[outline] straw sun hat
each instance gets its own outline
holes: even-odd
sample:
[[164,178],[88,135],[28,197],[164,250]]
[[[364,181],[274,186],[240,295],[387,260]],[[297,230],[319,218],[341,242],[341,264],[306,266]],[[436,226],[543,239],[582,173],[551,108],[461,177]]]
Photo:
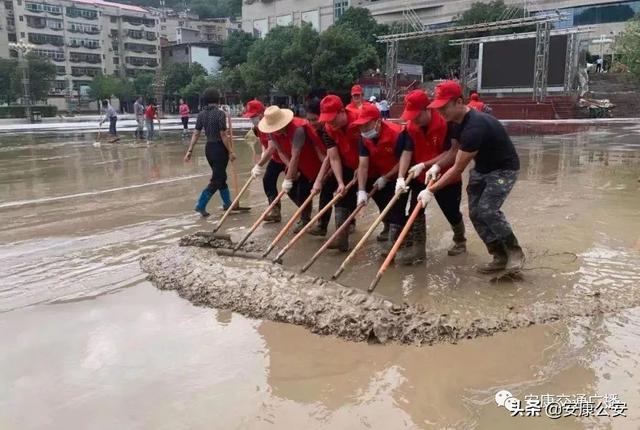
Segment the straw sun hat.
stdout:
[[292,121],[294,114],[292,110],[288,109],[282,109],[277,106],[270,106],[264,111],[264,115],[258,125],[259,132],[268,133],[273,133],[285,127]]

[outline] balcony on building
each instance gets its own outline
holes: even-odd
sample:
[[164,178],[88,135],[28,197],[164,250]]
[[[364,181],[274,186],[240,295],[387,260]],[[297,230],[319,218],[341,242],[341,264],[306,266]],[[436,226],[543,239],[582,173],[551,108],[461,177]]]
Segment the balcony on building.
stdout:
[[156,59],[152,59],[143,57],[126,57],[125,60],[126,63],[132,66],[139,67],[149,67],[153,68],[158,66],[158,63]]
[[62,7],[60,6],[43,3],[25,2],[25,9],[30,12],[37,13],[47,13],[53,15],[62,15]]
[[64,51],[60,50],[35,49],[34,48],[31,52],[39,57],[48,58],[52,61],[57,62],[65,62],[65,56]]
[[139,53],[144,53],[154,55],[157,53],[157,49],[155,45],[142,44],[138,43],[125,43],[124,48],[129,51]]
[[71,22],[68,27],[68,31],[72,33],[83,33],[93,35],[100,34],[100,29],[97,25]]
[[42,17],[31,16],[27,15],[26,18],[28,27],[38,29],[42,29],[46,28],[46,18]]
[[144,31],[140,30],[131,30],[131,29],[127,31],[127,37],[134,39],[142,39],[144,36]]
[[69,61],[73,63],[83,63],[81,62],[92,64],[98,64],[102,62],[102,58],[100,54],[93,54],[77,52],[71,52],[69,57]]
[[101,68],[93,67],[72,67],[71,70],[71,75],[75,77],[85,76],[94,77],[101,73],[102,72]]
[[55,46],[64,46],[64,38],[61,36],[50,35],[46,34],[34,33],[28,33],[28,38],[29,42],[36,45],[40,45],[49,44]]
[[83,39],[73,38],[75,39],[70,39],[67,45],[72,48],[79,48],[96,49],[100,49],[100,44],[99,40],[87,39]]
[[73,18],[82,18],[90,20],[98,20],[98,12],[94,10],[75,7],[76,6],[66,7],[66,16]]

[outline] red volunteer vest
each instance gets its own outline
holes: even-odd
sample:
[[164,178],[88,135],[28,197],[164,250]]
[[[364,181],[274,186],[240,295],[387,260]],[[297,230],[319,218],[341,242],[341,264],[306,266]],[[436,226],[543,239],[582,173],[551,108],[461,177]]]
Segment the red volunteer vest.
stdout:
[[402,131],[403,127],[399,124],[383,121],[381,125],[379,137],[376,145],[371,139],[363,139],[363,142],[369,153],[369,167],[368,174],[369,178],[378,177],[386,174],[395,167],[398,161],[395,155],[395,148],[398,137]]
[[467,105],[469,107],[478,111],[482,111],[481,112],[484,110],[485,104],[484,102],[480,101],[471,100]]
[[[412,122],[407,123],[407,130],[414,144],[413,159],[413,164],[420,162],[425,162],[432,159],[445,152],[444,145],[445,140],[448,130],[447,122],[435,109],[431,109],[431,120],[425,133],[422,127],[414,125]],[[417,179],[424,183],[425,174],[424,171]],[[440,174],[444,174],[448,168],[443,168]]]
[[292,151],[292,143],[295,130],[300,127],[305,128],[306,139],[299,157],[298,169],[307,180],[314,181],[318,174],[321,166],[321,162],[315,149],[318,148],[324,153],[322,142],[314,129],[306,120],[300,118],[294,117],[286,129],[286,134],[281,134],[275,133],[271,135],[275,142],[277,142],[283,152],[289,157],[291,157]]
[[358,147],[360,140],[360,134],[359,127],[352,124],[357,118],[357,114],[352,112],[354,111],[346,110],[348,121],[346,126],[340,129],[334,129],[328,123],[325,127],[327,134],[335,141],[341,158],[342,164],[353,170],[357,169],[359,162],[359,154]]
[[[258,138],[262,146],[265,150],[268,148],[269,136],[269,134],[260,132],[257,128],[258,127],[254,127],[253,130],[256,135]],[[282,164],[284,164],[282,160],[281,160],[277,151],[272,155],[271,159],[275,162]]]

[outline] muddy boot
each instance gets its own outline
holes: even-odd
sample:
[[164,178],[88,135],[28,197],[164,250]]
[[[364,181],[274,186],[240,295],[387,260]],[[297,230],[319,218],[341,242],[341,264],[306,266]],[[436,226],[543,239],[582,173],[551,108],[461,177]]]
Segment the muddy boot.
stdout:
[[220,190],[220,196],[223,202],[223,210],[227,210],[231,206],[232,202],[230,191],[228,187],[221,189]]
[[326,236],[327,232],[327,225],[321,220],[319,220],[314,227],[311,228],[307,233],[314,236]]
[[478,267],[477,272],[486,274],[499,271],[504,270],[507,264],[508,258],[507,254],[506,249],[502,241],[496,241],[486,244],[488,252],[493,256],[493,260],[485,265]]
[[503,242],[506,249],[507,256],[508,260],[505,269],[511,271],[516,271],[521,269],[523,265],[525,260],[525,256],[523,251],[519,244],[517,239],[513,233],[505,238]]
[[[330,249],[337,249],[343,252],[347,252],[349,249],[349,242],[348,238],[349,234],[349,228],[348,228],[340,234],[334,240],[328,247]],[[349,215],[348,209],[346,208],[337,207],[335,210],[335,226],[336,230],[340,228],[340,226],[344,224]]]
[[426,259],[426,230],[425,217],[421,215],[415,221],[411,229],[410,235],[411,237],[411,242],[407,244],[407,247],[400,249],[395,259],[396,263],[407,265],[411,265],[419,263]]
[[376,240],[379,242],[386,242],[388,239],[389,228],[389,224],[386,222],[384,222],[383,230],[377,235]]
[[281,204],[282,203],[278,202],[269,213],[265,218],[264,221],[270,223],[277,223],[281,222]]
[[466,252],[466,247],[465,228],[464,223],[462,220],[457,224],[452,226],[453,234],[453,245],[449,248],[447,252],[449,256],[456,256]]
[[386,257],[395,243],[401,232],[403,227],[402,225],[393,224],[389,224],[388,239],[380,244],[381,248],[381,256]]
[[213,192],[210,191],[209,188],[205,188],[202,192],[194,209],[196,212],[200,213],[202,217],[207,217],[211,215],[206,211],[206,207],[213,195]]
[[311,211],[311,207],[310,205],[306,207],[301,215],[300,219],[299,219],[294,227],[293,232],[295,234],[299,233],[309,222],[310,220]]

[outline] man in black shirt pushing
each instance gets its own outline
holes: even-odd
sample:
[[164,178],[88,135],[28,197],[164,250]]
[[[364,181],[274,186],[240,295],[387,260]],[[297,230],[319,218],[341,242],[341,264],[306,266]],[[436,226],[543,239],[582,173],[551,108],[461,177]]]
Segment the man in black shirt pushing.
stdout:
[[501,123],[490,115],[470,109],[464,102],[459,84],[454,81],[445,81],[436,87],[434,100],[429,107],[438,109],[447,121],[455,124],[453,137],[459,141],[459,148],[454,165],[433,185],[421,193],[422,200],[426,203],[433,197],[433,193],[452,183],[465,169],[472,159],[476,163],[471,171],[467,188],[469,207],[469,215],[474,227],[493,257],[493,261],[479,268],[479,272],[486,273],[503,270],[519,270],[524,262],[524,254],[501,208],[516,181],[520,165],[518,156],[511,140]]

